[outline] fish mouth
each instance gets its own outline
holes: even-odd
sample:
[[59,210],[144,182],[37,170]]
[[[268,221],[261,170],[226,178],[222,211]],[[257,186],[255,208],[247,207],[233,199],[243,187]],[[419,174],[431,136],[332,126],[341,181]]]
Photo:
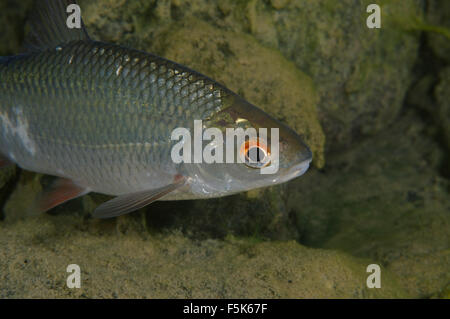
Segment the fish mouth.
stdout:
[[294,178],[303,175],[308,169],[312,160],[313,159],[308,159],[290,168],[287,175],[290,177],[288,178]]

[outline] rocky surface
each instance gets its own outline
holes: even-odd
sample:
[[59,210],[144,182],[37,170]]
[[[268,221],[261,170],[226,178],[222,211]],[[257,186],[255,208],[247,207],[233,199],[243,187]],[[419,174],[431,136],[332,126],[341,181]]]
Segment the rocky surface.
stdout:
[[[0,240],[7,241],[8,245],[0,250],[0,298],[59,298],[63,297],[96,298],[311,298],[345,298],[408,297],[407,293],[399,287],[395,277],[383,269],[383,277],[386,283],[383,289],[367,289],[366,284],[366,269],[368,261],[358,259],[334,251],[306,248],[293,241],[281,242],[260,242],[230,237],[224,240],[211,240],[193,241],[177,233],[162,236],[145,234],[137,221],[124,227],[120,220],[109,222],[87,222],[74,215],[56,218],[43,216],[13,223],[0,224]],[[81,267],[81,289],[70,289],[66,288],[67,266],[73,263]]]
[[428,43],[436,55],[440,58],[447,61],[447,63],[450,62],[450,45],[449,41],[450,37],[450,2],[443,0],[433,0],[428,2],[427,19],[428,24],[424,27],[431,31],[426,34]]
[[[447,153],[450,153],[450,68],[448,67],[442,70],[439,75],[439,81],[436,87],[434,92],[437,103],[437,107],[434,111],[435,116],[436,120],[439,124],[442,131],[442,141],[447,150]],[[450,169],[447,170],[448,176],[450,176]]]
[[303,183],[299,180],[292,183],[288,207],[294,212],[299,234],[299,242],[307,246],[335,249],[348,252],[355,256],[369,258],[382,264],[399,276],[407,289],[413,296],[428,297],[437,291],[443,290],[450,280],[450,254],[449,250],[450,236],[450,211],[449,182],[436,171],[444,157],[444,153],[436,142],[427,136],[426,128],[417,115],[406,113],[401,116],[393,127],[374,138],[355,146],[352,150],[332,157],[324,173],[316,171],[310,173],[307,182]]

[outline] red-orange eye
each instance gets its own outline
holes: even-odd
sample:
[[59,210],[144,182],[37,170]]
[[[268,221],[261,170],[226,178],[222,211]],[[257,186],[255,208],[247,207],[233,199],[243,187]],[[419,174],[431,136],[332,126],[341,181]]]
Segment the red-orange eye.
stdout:
[[267,166],[270,162],[270,151],[265,143],[260,139],[253,139],[243,143],[240,150],[241,158],[244,159],[244,163],[248,166],[254,168],[261,168]]

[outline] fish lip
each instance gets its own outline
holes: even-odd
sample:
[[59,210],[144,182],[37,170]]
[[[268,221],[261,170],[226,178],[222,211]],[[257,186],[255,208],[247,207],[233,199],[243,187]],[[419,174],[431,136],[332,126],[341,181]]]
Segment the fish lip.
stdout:
[[298,164],[297,164],[289,169],[289,173],[288,175],[292,177],[292,178],[300,176],[304,174],[308,169],[312,160],[312,158],[309,158],[305,160]]
[[311,162],[313,157],[313,154],[310,148],[304,143],[302,139],[299,138],[300,141],[303,146],[304,149],[300,152],[299,160],[300,158],[300,164],[296,164],[298,165],[302,165],[305,162]]

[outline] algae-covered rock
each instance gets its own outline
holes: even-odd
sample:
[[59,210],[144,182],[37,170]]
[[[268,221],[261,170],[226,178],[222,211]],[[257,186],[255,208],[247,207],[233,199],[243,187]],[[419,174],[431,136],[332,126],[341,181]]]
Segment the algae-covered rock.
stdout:
[[[366,285],[367,275],[366,269],[370,261],[354,258],[342,253],[306,248],[295,242],[257,242],[229,237],[223,241],[212,240],[192,241],[178,234],[170,234],[163,236],[142,236],[141,230],[129,231],[125,234],[116,226],[109,221],[102,221],[94,225],[85,222],[79,217],[61,217],[57,219],[45,216],[35,219],[31,218],[11,224],[0,224],[0,240],[5,243],[0,251],[0,298],[52,298],[71,297],[94,298],[309,298],[396,298],[408,296],[398,284],[398,280],[388,270],[382,269],[382,289],[368,289]],[[81,289],[69,289],[66,285],[68,274],[65,270],[69,264],[77,264],[81,271]]]
[[13,190],[9,196],[7,202],[3,205],[3,210],[6,220],[15,220],[24,218],[28,217],[33,214],[32,210],[35,202],[38,196],[42,190],[42,186],[40,182],[42,175],[40,174],[36,174],[31,172],[23,171]]
[[262,190],[257,190],[229,197],[207,200],[176,202],[161,202],[155,203],[146,210],[146,227],[152,233],[165,233],[169,231],[179,230],[189,237],[197,239],[212,238],[222,239],[229,235],[251,237],[257,239],[288,240],[298,238],[298,232],[285,205],[286,199],[286,185]]
[[[446,157],[443,161],[440,170],[445,177],[450,177],[450,166],[448,165],[450,157],[450,72],[450,68],[446,67],[436,72],[426,72],[424,76],[419,80],[415,84],[410,91],[407,98],[407,103],[412,106],[418,109],[428,116],[432,123],[427,129],[435,138],[446,151],[444,155]],[[422,67],[426,68],[432,62],[428,62]]]
[[310,246],[342,250],[357,256],[369,258],[384,265],[399,276],[404,287],[415,297],[428,297],[441,290],[450,281],[450,201],[448,180],[441,178],[437,169],[443,160],[443,153],[438,144],[425,135],[426,128],[418,118],[410,114],[404,114],[391,129],[385,132],[375,139],[370,139],[350,151],[329,158],[329,167],[323,173],[311,172],[305,185],[295,180],[291,186],[297,190],[291,192],[289,207],[295,212],[301,243]]
[[282,9],[273,13],[274,25],[276,29],[278,46],[281,52],[296,63],[299,68],[313,78],[321,99],[319,105],[320,116],[327,138],[327,148],[335,150],[343,146],[348,146],[362,136],[372,134],[381,130],[394,120],[401,107],[404,96],[411,81],[411,69],[416,59],[419,42],[419,32],[406,32],[403,25],[402,17],[421,15],[421,1],[379,1],[382,12],[382,29],[368,29],[366,25],[367,14],[366,7],[374,1],[340,1],[324,0],[322,1],[292,1]]
[[430,46],[435,54],[440,58],[447,61],[448,64],[450,61],[450,2],[445,0],[429,0],[427,8],[427,21],[431,27],[427,35],[427,39]]
[[23,27],[27,18],[27,11],[31,6],[33,0],[14,1],[16,0],[0,0],[0,23],[1,27],[0,38],[0,56],[11,55],[19,53],[22,47],[22,43],[24,36],[24,29]]
[[[435,95],[437,103],[437,108],[433,111],[435,111],[435,116],[443,131],[442,138],[444,144],[450,158],[450,67],[447,67],[440,72],[439,77],[439,83],[435,89]],[[449,174],[450,173],[450,169],[447,169]]]

